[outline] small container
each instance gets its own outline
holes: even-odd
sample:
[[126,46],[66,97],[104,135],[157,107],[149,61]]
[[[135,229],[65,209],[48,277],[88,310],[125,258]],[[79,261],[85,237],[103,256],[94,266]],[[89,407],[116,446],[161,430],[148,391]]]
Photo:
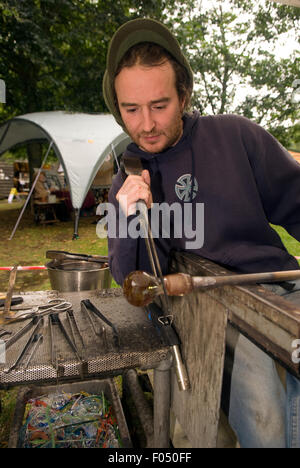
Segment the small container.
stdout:
[[112,277],[109,268],[105,263],[82,261],[64,261],[60,262],[52,261],[46,265],[52,289],[62,292],[82,291],[102,289],[109,289],[111,286]]

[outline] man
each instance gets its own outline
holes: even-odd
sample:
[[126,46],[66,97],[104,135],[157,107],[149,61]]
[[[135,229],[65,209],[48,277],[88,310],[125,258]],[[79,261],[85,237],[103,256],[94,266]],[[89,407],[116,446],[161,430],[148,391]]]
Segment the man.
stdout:
[[41,172],[35,186],[34,193],[34,199],[38,201],[46,202],[48,201],[48,197],[51,193],[47,183],[47,179],[45,174],[42,170]]
[[[109,194],[109,200],[118,209],[120,203],[128,224],[135,219],[135,204],[140,199],[145,200],[151,217],[153,203],[181,204],[183,214],[188,203],[192,211],[191,224],[195,235],[200,228],[204,228],[204,243],[187,248],[189,238],[183,228],[181,236],[176,235],[176,224],[174,220],[169,237],[161,236],[155,240],[163,272],[166,274],[171,250],[189,250],[206,258],[240,272],[256,272],[298,269],[298,263],[286,250],[270,223],[284,226],[296,239],[300,240],[300,167],[273,137],[259,126],[242,117],[224,115],[203,117],[197,112],[187,113],[193,86],[192,71],[177,42],[169,30],[159,23],[148,18],[127,22],[114,34],[108,51],[107,68],[103,82],[103,91],[108,108],[133,141],[126,150],[126,156],[140,158],[144,168],[141,176],[128,176],[125,181],[121,170],[116,177]],[[280,381],[272,360],[242,336],[238,336],[236,345],[230,396],[229,420],[243,447],[271,447],[300,446],[299,414],[300,402],[299,381],[287,374],[287,391]],[[151,271],[144,240],[135,236],[125,238],[109,238],[109,257],[111,272],[120,285],[128,273],[136,269]],[[197,206],[204,203],[204,227],[197,222]]]

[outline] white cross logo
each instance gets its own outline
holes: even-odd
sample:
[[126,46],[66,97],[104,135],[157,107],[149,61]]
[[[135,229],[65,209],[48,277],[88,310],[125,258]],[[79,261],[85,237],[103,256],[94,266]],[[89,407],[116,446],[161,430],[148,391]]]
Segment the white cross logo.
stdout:
[[187,202],[191,201],[191,199],[194,199],[198,191],[198,184],[196,179],[194,177],[194,180],[193,193],[191,198],[192,184],[192,179],[191,174],[185,174],[180,177],[177,181],[175,185],[175,190],[176,194],[180,200]]

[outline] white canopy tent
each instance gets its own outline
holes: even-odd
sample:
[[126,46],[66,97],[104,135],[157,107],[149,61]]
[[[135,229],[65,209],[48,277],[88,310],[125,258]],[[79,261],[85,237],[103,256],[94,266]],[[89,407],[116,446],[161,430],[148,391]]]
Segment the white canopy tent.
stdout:
[[[113,152],[116,157],[123,152],[130,141],[129,137],[115,121],[111,114],[93,114],[75,113],[60,111],[52,111],[27,114],[10,119],[0,126],[0,155],[14,147],[35,141],[48,141],[54,150],[64,169],[65,175],[70,188],[71,201],[76,214],[76,221],[78,225],[79,212],[95,176],[109,153]],[[75,224],[75,234],[77,229]]]

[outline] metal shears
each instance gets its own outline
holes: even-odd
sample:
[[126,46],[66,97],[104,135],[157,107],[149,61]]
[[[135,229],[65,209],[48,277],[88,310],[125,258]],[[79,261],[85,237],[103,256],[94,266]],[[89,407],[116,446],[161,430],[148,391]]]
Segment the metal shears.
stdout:
[[39,305],[32,308],[27,312],[24,312],[24,309],[18,313],[13,318],[7,317],[6,323],[9,324],[37,317],[43,317],[52,313],[59,313],[68,311],[72,308],[72,304],[61,297],[56,299],[52,299],[48,301],[48,304],[43,305]]

